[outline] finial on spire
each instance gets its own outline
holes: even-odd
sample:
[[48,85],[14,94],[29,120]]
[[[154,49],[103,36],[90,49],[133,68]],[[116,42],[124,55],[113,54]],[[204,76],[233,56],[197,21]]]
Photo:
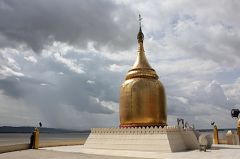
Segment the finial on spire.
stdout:
[[144,38],[144,34],[142,32],[142,28],[141,30],[142,23],[141,23],[143,18],[142,18],[140,14],[139,15],[139,20],[138,18],[139,22],[139,27],[140,25],[139,31],[137,37],[139,43],[142,42],[143,43]]
[[142,19],[141,14],[139,14],[139,20],[138,18],[139,21],[139,25],[141,29],[141,24],[143,17]]

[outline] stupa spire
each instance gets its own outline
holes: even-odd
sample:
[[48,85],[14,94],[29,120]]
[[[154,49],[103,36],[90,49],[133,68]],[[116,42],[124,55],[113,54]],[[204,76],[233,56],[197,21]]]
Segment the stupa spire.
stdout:
[[139,31],[137,35],[138,45],[138,53],[137,58],[133,66],[133,69],[140,68],[148,68],[152,69],[148,62],[144,52],[144,48],[143,43],[144,39],[144,35],[142,31],[142,18],[140,14],[139,15]]

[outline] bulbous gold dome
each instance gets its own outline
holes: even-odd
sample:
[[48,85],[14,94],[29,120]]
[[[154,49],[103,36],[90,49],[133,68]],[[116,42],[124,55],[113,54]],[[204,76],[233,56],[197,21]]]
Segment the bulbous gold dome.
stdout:
[[129,70],[126,76],[125,81],[121,86],[120,93],[120,127],[130,127],[153,126],[163,126],[167,125],[166,105],[166,101],[164,88],[160,81],[158,80],[158,76],[153,68],[152,69],[147,60],[144,52],[143,41],[144,36],[140,26],[140,29],[137,37],[139,46],[137,58],[131,70]]

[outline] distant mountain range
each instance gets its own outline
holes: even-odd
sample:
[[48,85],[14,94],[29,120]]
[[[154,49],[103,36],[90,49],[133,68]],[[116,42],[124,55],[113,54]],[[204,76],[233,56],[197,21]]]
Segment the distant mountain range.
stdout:
[[[218,131],[226,131],[231,130],[232,131],[236,131],[236,128],[219,128]],[[196,129],[197,131],[204,132],[209,132],[213,131],[213,127],[212,129]]]
[[[0,133],[32,133],[34,131],[34,127],[28,126],[12,127],[14,126],[1,126],[0,129]],[[76,130],[72,130],[57,128],[51,128],[41,127],[40,130],[41,133],[90,133],[90,130],[82,130],[84,131]],[[198,131],[203,132],[210,132],[214,130],[212,129],[197,129]],[[229,130],[236,131],[236,128],[226,128],[224,129],[217,129],[220,131],[224,131]]]
[[[34,131],[34,127],[26,126],[17,127],[7,126],[1,126],[0,129],[0,133],[32,133]],[[91,130],[86,130],[82,131],[72,130],[56,128],[51,128],[41,127],[40,130],[41,133],[89,133],[90,131]]]

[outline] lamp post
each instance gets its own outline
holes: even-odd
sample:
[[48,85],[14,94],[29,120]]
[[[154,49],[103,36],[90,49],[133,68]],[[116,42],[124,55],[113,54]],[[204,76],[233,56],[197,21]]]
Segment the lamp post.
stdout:
[[232,118],[238,118],[239,114],[240,114],[240,110],[238,109],[233,109],[232,108],[231,113]]
[[39,123],[39,127],[35,127],[33,134],[34,135],[33,139],[34,139],[33,143],[33,147],[34,149],[38,149],[39,147],[39,136],[40,128],[42,127],[42,123],[40,121]]
[[214,126],[213,133],[213,138],[214,144],[219,144],[219,138],[218,133],[218,129],[215,123],[216,122],[211,122],[211,125]]
[[232,108],[231,113],[232,118],[238,119],[237,120],[237,132],[239,140],[240,143],[240,119],[237,118],[239,118],[240,110],[238,109],[233,109]]

